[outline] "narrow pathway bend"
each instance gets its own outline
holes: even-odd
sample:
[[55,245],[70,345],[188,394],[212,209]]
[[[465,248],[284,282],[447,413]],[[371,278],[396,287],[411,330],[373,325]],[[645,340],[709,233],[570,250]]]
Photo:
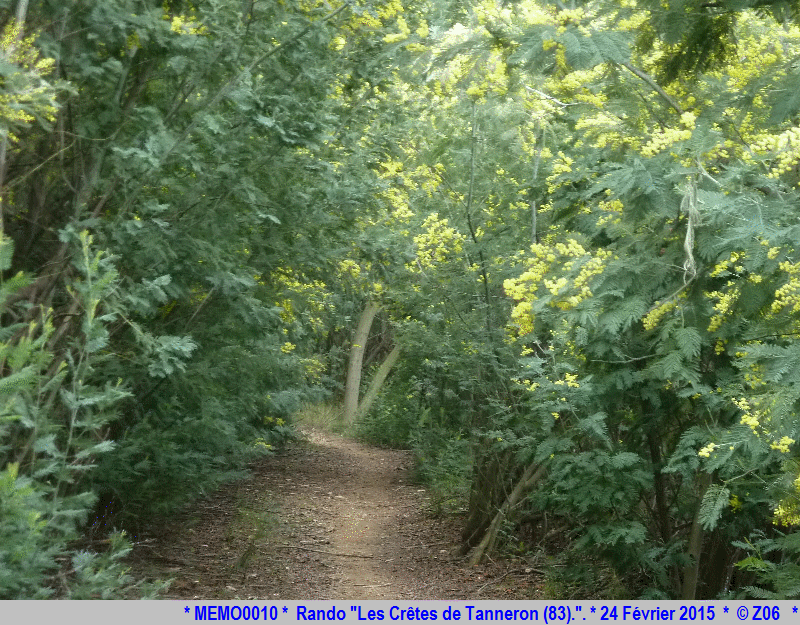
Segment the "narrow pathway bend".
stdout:
[[467,568],[457,555],[459,519],[451,517],[433,518],[426,513],[428,496],[424,489],[410,482],[411,458],[407,452],[374,448],[343,437],[307,428],[302,439],[286,452],[266,459],[252,467],[252,477],[224,488],[138,541],[130,560],[133,575],[150,578],[174,578],[166,597],[188,599],[486,599],[530,599],[539,597],[540,576],[522,561]]

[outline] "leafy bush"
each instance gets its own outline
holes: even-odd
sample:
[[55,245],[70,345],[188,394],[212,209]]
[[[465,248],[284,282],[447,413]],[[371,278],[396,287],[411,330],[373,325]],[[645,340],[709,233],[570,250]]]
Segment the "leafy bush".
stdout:
[[104,600],[125,598],[154,599],[169,586],[169,582],[160,581],[150,582],[138,581],[130,576],[123,560],[131,550],[132,546],[123,532],[113,532],[107,539],[107,549],[102,552],[77,551],[72,557],[72,570],[70,574],[69,587],[64,598],[77,600],[98,599]]
[[[103,351],[109,343],[106,324],[112,316],[98,315],[100,302],[117,284],[117,274],[110,260],[92,249],[92,239],[85,231],[70,241],[78,246],[78,267],[84,279],[76,283],[73,295],[82,308],[82,337],[75,340],[61,361],[49,348],[55,329],[49,312],[40,320],[5,327],[0,348],[10,372],[0,383],[0,462],[0,544],[0,598],[33,598],[90,593],[101,587],[108,596],[131,586],[122,568],[114,563],[124,550],[123,541],[115,542],[112,551],[99,555],[76,551],[74,546],[97,498],[84,477],[95,468],[99,459],[115,447],[105,436],[108,424],[116,417],[115,406],[129,394],[122,387],[98,383],[97,371],[105,359]],[[0,244],[0,270],[9,269],[11,243],[4,238]],[[7,299],[24,281],[19,274],[16,279],[3,285],[3,297]],[[71,559],[80,570],[76,576],[63,569]]]
[[762,532],[754,532],[747,541],[735,541],[735,545],[744,550],[748,556],[736,564],[738,568],[753,574],[759,585],[746,585],[739,594],[744,598],[777,600],[796,599],[800,596],[800,532],[789,532],[773,531],[771,537]]
[[393,448],[408,449],[411,433],[417,427],[421,417],[418,411],[409,400],[407,386],[403,384],[388,383],[384,389],[382,394],[367,414],[361,416],[355,425],[355,433],[358,438],[375,445]]
[[432,512],[438,514],[464,511],[468,499],[471,477],[472,455],[470,443],[468,439],[453,435],[453,433],[441,428],[419,427],[411,434],[410,443],[414,454],[415,466],[414,476],[420,483],[428,486],[430,491]]

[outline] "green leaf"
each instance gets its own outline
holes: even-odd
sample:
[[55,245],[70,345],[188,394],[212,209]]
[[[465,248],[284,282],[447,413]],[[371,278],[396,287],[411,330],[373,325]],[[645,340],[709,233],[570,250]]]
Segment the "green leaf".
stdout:
[[705,493],[699,509],[698,519],[707,532],[715,528],[723,510],[728,506],[730,497],[730,490],[725,486],[718,484],[713,484],[708,487]]
[[15,393],[25,389],[29,389],[35,386],[39,376],[37,367],[30,365],[10,375],[0,378],[0,396]]
[[608,432],[608,427],[606,422],[607,416],[604,412],[599,412],[578,421],[578,426],[585,432],[593,435],[607,446],[610,447],[611,443]]
[[689,326],[677,330],[674,335],[678,348],[687,359],[697,358],[699,356],[702,344],[702,339],[700,333],[696,328]]
[[683,371],[685,368],[683,360],[683,355],[677,351],[669,353],[655,364],[660,370],[660,377],[667,379],[672,378]]
[[13,255],[14,245],[13,240],[2,235],[0,235],[0,271],[4,272],[10,269]]
[[59,451],[56,444],[56,434],[49,434],[39,438],[35,442],[33,448],[38,453],[45,453],[51,456],[59,456]]
[[648,309],[648,303],[645,298],[638,296],[629,296],[617,301],[609,305],[607,310],[600,316],[599,325],[611,333],[616,334],[621,331],[627,330],[631,323],[636,321],[644,316]]
[[628,36],[624,33],[611,30],[593,30],[590,37],[591,41],[595,48],[597,57],[596,62],[598,64],[608,61],[616,63],[624,63],[630,60],[630,46]]
[[620,452],[610,457],[610,464],[617,469],[625,469],[634,466],[642,461],[639,455],[631,452]]
[[4,304],[8,298],[22,288],[32,283],[32,281],[30,277],[22,272],[19,272],[3,282],[0,286],[0,304]]
[[84,459],[92,456],[98,454],[106,453],[114,449],[116,446],[115,442],[110,440],[106,440],[81,451],[76,454],[76,459]]

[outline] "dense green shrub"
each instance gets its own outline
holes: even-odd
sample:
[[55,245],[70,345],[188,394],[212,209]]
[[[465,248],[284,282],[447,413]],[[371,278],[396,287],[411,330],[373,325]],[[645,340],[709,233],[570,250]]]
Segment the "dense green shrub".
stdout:
[[406,384],[397,385],[389,383],[384,389],[380,397],[371,410],[357,421],[355,431],[356,435],[363,440],[372,444],[387,447],[405,449],[409,447],[411,433],[418,427],[420,421],[423,417],[417,407],[408,398],[408,388]]
[[[74,547],[97,499],[85,476],[95,469],[98,459],[115,447],[105,436],[108,424],[114,420],[116,406],[130,394],[123,387],[100,383],[98,372],[105,360],[109,336],[105,325],[110,316],[99,316],[99,304],[119,283],[113,263],[92,247],[92,239],[85,231],[70,242],[78,248],[76,264],[82,279],[74,283],[73,297],[81,306],[82,334],[62,357],[49,349],[55,331],[50,311],[26,324],[6,324],[0,348],[8,374],[0,385],[0,500],[0,597],[7,599],[81,595],[122,591],[131,585],[124,568],[115,563],[127,547],[124,537],[115,542],[112,550],[103,555],[81,553]],[[3,285],[3,302],[7,307],[13,295],[27,280],[19,274]],[[0,271],[9,269],[12,243],[7,239],[0,241]],[[64,565],[72,560],[78,575],[69,574]],[[19,306],[13,311],[22,314],[26,308]]]
[[468,439],[456,436],[451,432],[440,427],[422,427],[415,429],[410,438],[410,444],[414,454],[415,465],[414,472],[415,479],[428,487],[431,497],[431,510],[434,514],[462,512],[466,509],[471,478],[472,454],[471,444]]

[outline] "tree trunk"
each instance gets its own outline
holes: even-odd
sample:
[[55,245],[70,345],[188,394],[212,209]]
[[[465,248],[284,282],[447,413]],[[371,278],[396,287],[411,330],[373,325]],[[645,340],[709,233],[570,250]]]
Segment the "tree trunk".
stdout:
[[647,438],[650,454],[654,484],[655,504],[656,502],[655,511],[656,520],[662,540],[665,545],[669,542],[672,534],[671,522],[668,502],[667,501],[667,488],[666,481],[662,472],[663,464],[661,452],[661,440],[659,435],[656,431],[652,431],[647,434]]
[[363,358],[366,345],[373,320],[380,308],[377,302],[370,300],[366,305],[362,313],[354,334],[350,355],[345,391],[343,419],[347,425],[353,424],[357,415]]
[[689,540],[687,548],[687,553],[692,560],[684,569],[681,595],[681,599],[686,600],[694,600],[696,595],[697,588],[698,574],[704,534],[699,518],[701,505],[706,491],[711,483],[711,475],[703,472],[699,477],[698,481],[699,485],[699,497],[695,514],[689,536]]
[[396,344],[388,355],[378,368],[362,401],[357,408],[357,416],[359,417],[368,413],[383,385],[389,373],[399,358],[401,351],[400,345]]
[[507,467],[509,456],[508,451],[501,454],[493,453],[488,443],[482,441],[476,450],[476,457],[473,464],[473,477],[469,505],[468,517],[462,535],[462,554],[466,554],[480,542],[484,536],[505,496],[504,483],[507,473]]
[[522,476],[506,500],[497,512],[479,544],[475,547],[468,563],[473,566],[481,563],[485,557],[493,551],[496,543],[499,529],[503,521],[527,492],[531,490],[544,475],[545,469],[545,464],[532,463],[525,470]]

